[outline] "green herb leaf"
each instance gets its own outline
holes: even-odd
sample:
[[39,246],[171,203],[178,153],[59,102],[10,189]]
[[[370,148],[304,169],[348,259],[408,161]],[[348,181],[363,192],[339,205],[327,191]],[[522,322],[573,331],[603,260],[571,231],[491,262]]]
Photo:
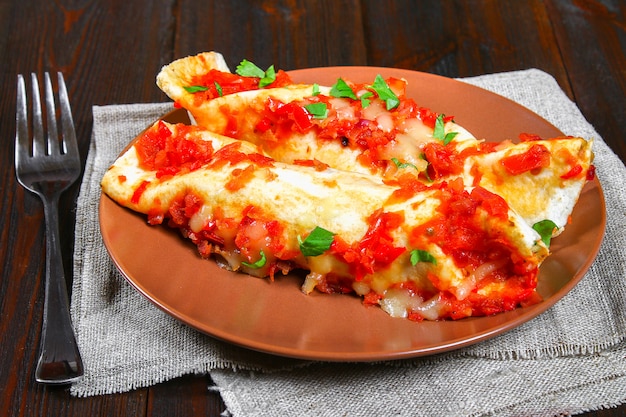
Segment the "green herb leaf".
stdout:
[[330,91],[330,95],[337,98],[350,98],[356,100],[357,98],[353,91],[350,87],[343,79],[339,78],[335,84],[332,87]]
[[373,93],[369,91],[368,91],[364,93],[363,93],[360,98],[362,108],[366,108],[370,105],[371,101],[369,98],[373,96]]
[[263,78],[262,76],[259,82],[259,87],[262,88],[273,83],[276,79],[276,75],[275,70],[273,65],[271,65],[265,72]]
[[257,261],[253,263],[247,263],[249,262],[242,261],[242,265],[243,265],[250,268],[256,269],[261,268],[265,265],[267,261],[266,256],[263,250],[261,250],[260,253],[260,259]]
[[223,91],[221,86],[215,81],[214,80],[214,84],[218,93],[218,94],[221,98],[223,95]]
[[400,104],[400,100],[396,95],[391,89],[380,74],[376,76],[374,83],[371,87],[378,95],[381,100],[385,101],[386,105],[386,109],[389,110],[396,108]]
[[312,96],[316,96],[320,94],[320,89],[319,84],[315,83],[314,82],[312,89]]
[[440,114],[436,120],[434,129],[433,133],[433,137],[443,142],[444,146],[448,144],[457,136],[458,132],[453,132],[445,133],[445,128],[444,115]]
[[428,252],[423,250],[415,249],[410,252],[410,260],[412,265],[415,265],[420,262],[427,262],[436,265],[437,261],[435,257]]
[[323,119],[327,117],[328,113],[327,103],[319,102],[317,103],[312,103],[304,106],[305,108],[314,118],[319,119]]
[[253,63],[245,59],[243,59],[236,69],[236,73],[241,76],[248,77],[252,77],[261,78],[265,77],[265,72],[260,68]]
[[545,245],[549,247],[550,245],[552,235],[555,229],[558,227],[553,221],[547,219],[537,222],[531,227],[541,236],[541,240],[543,241]]
[[419,171],[417,167],[413,164],[409,163],[404,163],[400,162],[397,158],[394,157],[390,159],[396,166],[397,168],[402,169],[411,167]]
[[191,93],[195,93],[204,91],[208,90],[208,87],[195,85],[196,86],[185,86],[183,87],[187,92]]
[[452,141],[458,134],[458,132],[450,132],[446,134],[443,141],[444,143],[444,145],[446,145]]
[[321,227],[317,226],[307,237],[303,242],[298,235],[298,241],[300,246],[300,250],[304,256],[317,256],[322,254],[330,248],[335,234]]
[[255,77],[260,79],[259,84],[259,88],[262,88],[274,82],[276,78],[275,70],[273,64],[265,71],[264,71],[253,63],[245,59],[236,67],[236,73],[241,76],[248,77]]

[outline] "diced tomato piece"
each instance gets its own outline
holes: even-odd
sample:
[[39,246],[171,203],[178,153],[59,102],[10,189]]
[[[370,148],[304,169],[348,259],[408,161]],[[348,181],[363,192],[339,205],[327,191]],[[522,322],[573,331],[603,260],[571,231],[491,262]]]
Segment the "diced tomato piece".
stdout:
[[404,96],[406,91],[407,82],[406,80],[393,77],[390,77],[385,80],[390,89],[400,98]]
[[570,179],[574,178],[578,176],[582,173],[583,169],[581,165],[580,164],[576,164],[566,173],[560,176],[561,179]]
[[312,167],[317,171],[323,171],[329,168],[329,165],[320,161],[316,159],[312,159],[310,160],[294,160],[293,163],[295,165]]
[[550,151],[544,146],[540,144],[534,144],[525,153],[511,155],[501,159],[500,163],[510,175],[519,175],[526,172],[538,170],[548,167],[550,164]]
[[519,136],[518,136],[521,142],[538,141],[544,140],[542,138],[542,137],[536,134],[526,133],[520,133]]
[[297,104],[292,102],[282,107],[282,110],[288,114],[289,119],[293,121],[296,128],[300,133],[304,133],[312,127],[311,119],[311,115],[307,112],[305,108]]
[[480,201],[482,207],[492,216],[500,218],[504,220],[508,218],[509,207],[507,202],[502,197],[483,188],[478,186],[473,189],[471,193],[472,200]]
[[194,194],[188,194],[183,198],[184,204],[184,215],[188,218],[190,218],[199,211],[203,204],[202,200]]
[[253,165],[249,165],[244,169],[237,169],[233,170],[232,174],[232,178],[225,184],[225,189],[232,192],[236,191],[244,187],[254,176],[254,172],[255,170]]
[[427,190],[429,187],[422,182],[414,175],[410,173],[404,173],[397,177],[396,180],[400,188],[396,189],[393,193],[390,199],[391,201],[396,202],[404,201],[412,197],[418,193]]
[[233,142],[230,144],[226,145],[215,152],[211,164],[214,167],[225,166],[223,165],[229,164],[234,165],[247,159],[247,155],[239,150],[241,146],[241,142]]
[[431,179],[435,180],[446,176],[459,174],[462,172],[464,161],[462,157],[455,151],[453,146],[448,145],[448,146],[438,142],[434,142],[430,143],[427,143],[424,148],[424,154],[426,159],[429,163],[428,169],[428,173]]
[[263,117],[257,124],[255,127],[255,130],[260,133],[264,133],[271,129],[272,125],[272,121],[267,117]]
[[383,299],[381,295],[374,292],[375,291],[371,291],[365,295],[363,301],[364,305],[378,305],[380,300]]
[[250,153],[252,154],[248,154],[248,159],[253,162],[258,166],[263,167],[269,167],[274,166],[274,159],[271,158],[261,154],[255,153]]
[[135,189],[131,198],[131,203],[136,204],[138,204],[142,194],[144,193],[147,187],[150,183],[149,181],[142,181],[139,186]]
[[586,176],[586,180],[588,181],[592,181],[595,177],[595,171],[596,169],[594,165],[590,165],[587,172]]
[[399,256],[406,251],[406,247],[398,247],[394,246],[394,241],[390,234],[390,232],[399,227],[403,221],[403,215],[398,213],[388,213],[377,211],[368,219],[370,225],[367,232],[361,240],[352,245],[348,245],[344,242],[336,238],[331,246],[331,252],[347,263],[357,282],[362,280],[364,276],[385,268],[390,264]]

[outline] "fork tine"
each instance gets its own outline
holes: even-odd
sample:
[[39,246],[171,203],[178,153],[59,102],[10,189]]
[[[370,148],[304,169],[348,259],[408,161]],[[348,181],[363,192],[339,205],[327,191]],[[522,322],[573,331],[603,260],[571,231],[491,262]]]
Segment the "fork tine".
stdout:
[[56,117],[55,103],[52,85],[49,73],[45,72],[44,76],[45,90],[45,96],[47,119],[47,153],[50,155],[55,155],[59,153],[59,140]]
[[63,136],[63,153],[68,154],[77,158],[79,153],[77,143],[73,119],[68,96],[67,90],[62,73],[58,71],[59,100],[61,111],[61,120]]
[[23,161],[30,156],[30,143],[28,121],[27,98],[24,78],[22,74],[18,74],[17,89],[17,100],[16,123],[16,143],[15,141],[16,150],[15,154],[16,158],[15,162],[17,167],[21,161]]
[[36,73],[31,73],[33,113],[32,119],[33,147],[32,152],[33,156],[41,155],[45,155],[47,150],[44,137],[41,104],[38,79]]

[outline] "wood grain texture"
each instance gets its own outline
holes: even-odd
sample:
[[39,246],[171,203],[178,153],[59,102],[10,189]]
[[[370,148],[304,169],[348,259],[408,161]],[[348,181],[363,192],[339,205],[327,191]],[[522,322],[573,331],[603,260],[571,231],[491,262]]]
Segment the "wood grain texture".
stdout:
[[349,65],[366,65],[366,46],[362,28],[362,19],[358,0],[324,0],[320,1],[292,0],[263,0],[239,1],[209,1],[198,4],[191,2],[182,2],[179,11],[179,21],[176,37],[176,56],[181,57],[203,51],[215,50],[223,54],[232,70],[244,57],[265,69],[272,64],[285,70],[318,66]]
[[225,406],[216,392],[209,390],[209,386],[214,385],[209,376],[186,376],[178,379],[160,384],[154,387],[150,390],[150,394],[147,412],[146,416],[153,417],[214,416],[220,415],[225,409]]
[[507,1],[446,1],[394,2],[389,6],[383,2],[370,0],[365,2],[364,15],[368,48],[368,64],[373,65],[397,67],[433,73],[449,77],[463,77],[529,68],[539,68],[553,75],[567,94],[571,93],[549,17],[542,1],[534,0],[521,2]]
[[[212,380],[205,376],[188,376],[127,393],[72,399],[66,387],[44,387],[34,382],[33,374],[37,358],[43,297],[42,279],[44,254],[43,217],[39,200],[18,186],[13,166],[13,150],[16,73],[63,71],[68,87],[84,162],[90,140],[93,105],[161,101],[168,100],[153,81],[160,67],[175,58],[208,50],[221,51],[232,68],[244,57],[263,67],[273,64],[284,70],[331,65],[367,65],[405,68],[456,77],[537,67],[551,74],[621,159],[626,160],[626,33],[625,6],[622,0],[530,0],[526,2],[485,0],[410,1],[344,0],[241,0],[225,1],[155,0],[58,0],[47,2],[32,0],[0,0],[0,112],[0,189],[2,193],[0,261],[3,265],[0,287],[0,414],[11,416],[219,416],[225,406],[216,392],[208,390]],[[65,266],[71,268],[75,198],[78,191],[77,185],[63,196],[61,230]],[[585,416],[614,417],[625,415],[626,406],[589,413]]]
[[626,150],[626,4],[620,0],[576,0],[572,1],[558,0],[551,0],[547,2],[549,14],[560,18],[554,20],[554,28],[574,94],[575,101],[587,119],[604,139],[609,143],[624,162]]

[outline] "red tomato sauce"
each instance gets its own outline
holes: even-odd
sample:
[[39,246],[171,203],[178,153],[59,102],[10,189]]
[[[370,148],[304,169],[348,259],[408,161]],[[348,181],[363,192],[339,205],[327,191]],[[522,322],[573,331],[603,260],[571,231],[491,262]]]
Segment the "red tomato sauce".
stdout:
[[470,267],[476,268],[487,261],[504,256],[508,251],[504,248],[510,246],[496,237],[492,236],[486,231],[478,211],[480,207],[490,215],[504,220],[508,219],[508,205],[502,198],[478,186],[470,193],[465,190],[460,180],[456,180],[449,183],[447,188],[437,194],[441,200],[441,204],[437,209],[438,214],[426,223],[413,229],[411,235],[413,245],[418,248],[422,242],[435,243],[448,255],[452,257],[459,268]]
[[390,232],[400,227],[404,220],[403,214],[378,211],[371,215],[368,220],[369,226],[368,230],[364,236],[360,241],[350,245],[343,241],[339,236],[335,236],[330,249],[331,253],[341,260],[349,265],[351,274],[354,276],[356,281],[361,281],[365,275],[374,273],[387,267],[399,256],[406,251],[406,247],[395,247],[393,238]]
[[543,168],[549,167],[550,163],[550,151],[544,146],[540,144],[534,144],[525,152],[520,154],[516,154],[505,157],[500,160],[500,163],[510,175],[519,175],[529,171],[532,173],[537,172]]
[[204,140],[195,134],[200,128],[179,124],[175,125],[173,132],[164,122],[159,121],[156,125],[147,130],[137,141],[134,146],[139,160],[139,166],[145,170],[156,171],[156,177],[160,179],[167,179],[174,175],[193,171],[207,165],[217,169],[229,164],[234,165],[241,162],[248,161],[260,167],[266,167],[273,166],[273,159],[258,153],[245,153],[240,150],[241,142],[233,142],[217,150],[213,149],[212,142]]
[[[508,218],[508,205],[502,198],[480,187],[475,187],[471,193],[464,190],[459,180],[449,184],[448,189],[441,192],[441,204],[437,210],[438,214],[434,218],[412,230],[411,235],[411,244],[415,247],[423,247],[431,243],[438,245],[447,256],[451,257],[457,267],[472,273],[479,267],[490,263],[497,266],[491,271],[481,276],[474,290],[463,300],[458,300],[450,294],[447,302],[453,319],[456,315],[465,316],[468,308],[472,310],[472,315],[484,315],[511,309],[533,297],[538,271],[537,265],[530,265],[517,252],[514,245],[503,236],[488,231],[484,226],[485,218],[479,214],[483,209],[488,217],[501,219],[504,223]],[[488,298],[479,294],[478,290],[486,285],[507,281],[506,289]],[[438,278],[431,274],[429,278],[437,288],[442,289]]]
[[424,147],[424,152],[425,158],[429,163],[427,170],[429,178],[435,180],[452,175],[457,175],[462,173],[465,157],[461,156],[455,149],[455,143],[452,142],[447,145],[437,142],[426,143]]
[[[247,77],[236,74],[221,71],[212,69],[205,74],[194,77],[190,83],[194,86],[201,86],[207,90],[194,93],[194,101],[200,102],[223,96],[240,92],[259,89],[259,84],[260,78],[254,77]],[[293,83],[288,74],[281,70],[276,71],[276,79],[270,84],[263,88],[279,88],[289,85]]]
[[213,148],[211,142],[202,140],[194,136],[193,132],[199,129],[193,126],[176,125],[176,135],[172,132],[164,122],[159,121],[156,125],[146,131],[137,141],[134,146],[139,160],[139,166],[144,169],[156,172],[157,178],[170,177],[180,172],[188,172],[196,170],[210,161],[213,157]]
[[[369,120],[364,117],[364,108],[361,99],[348,99],[353,111],[354,117],[339,116],[332,104],[333,97],[322,95],[313,96],[305,99],[286,103],[274,98],[270,98],[266,101],[264,109],[261,113],[259,122],[255,125],[255,132],[264,135],[264,142],[278,144],[292,138],[294,133],[302,134],[313,131],[320,140],[338,141],[342,146],[362,150],[358,160],[365,166],[379,165],[384,158],[380,155],[383,148],[399,134],[404,121],[408,119],[420,119],[427,127],[434,128],[436,120],[439,115],[427,108],[418,106],[413,100],[404,96],[406,86],[404,81],[390,78],[385,81],[396,93],[400,101],[398,107],[389,111],[389,115],[393,120],[393,128],[389,131],[383,130],[375,120]],[[304,106],[316,103],[323,103],[327,105],[328,112],[327,116],[319,119],[314,117]],[[370,100],[377,99],[374,92],[367,84],[351,85],[354,93],[367,90],[374,93]],[[453,116],[445,116],[444,122],[452,121]]]

